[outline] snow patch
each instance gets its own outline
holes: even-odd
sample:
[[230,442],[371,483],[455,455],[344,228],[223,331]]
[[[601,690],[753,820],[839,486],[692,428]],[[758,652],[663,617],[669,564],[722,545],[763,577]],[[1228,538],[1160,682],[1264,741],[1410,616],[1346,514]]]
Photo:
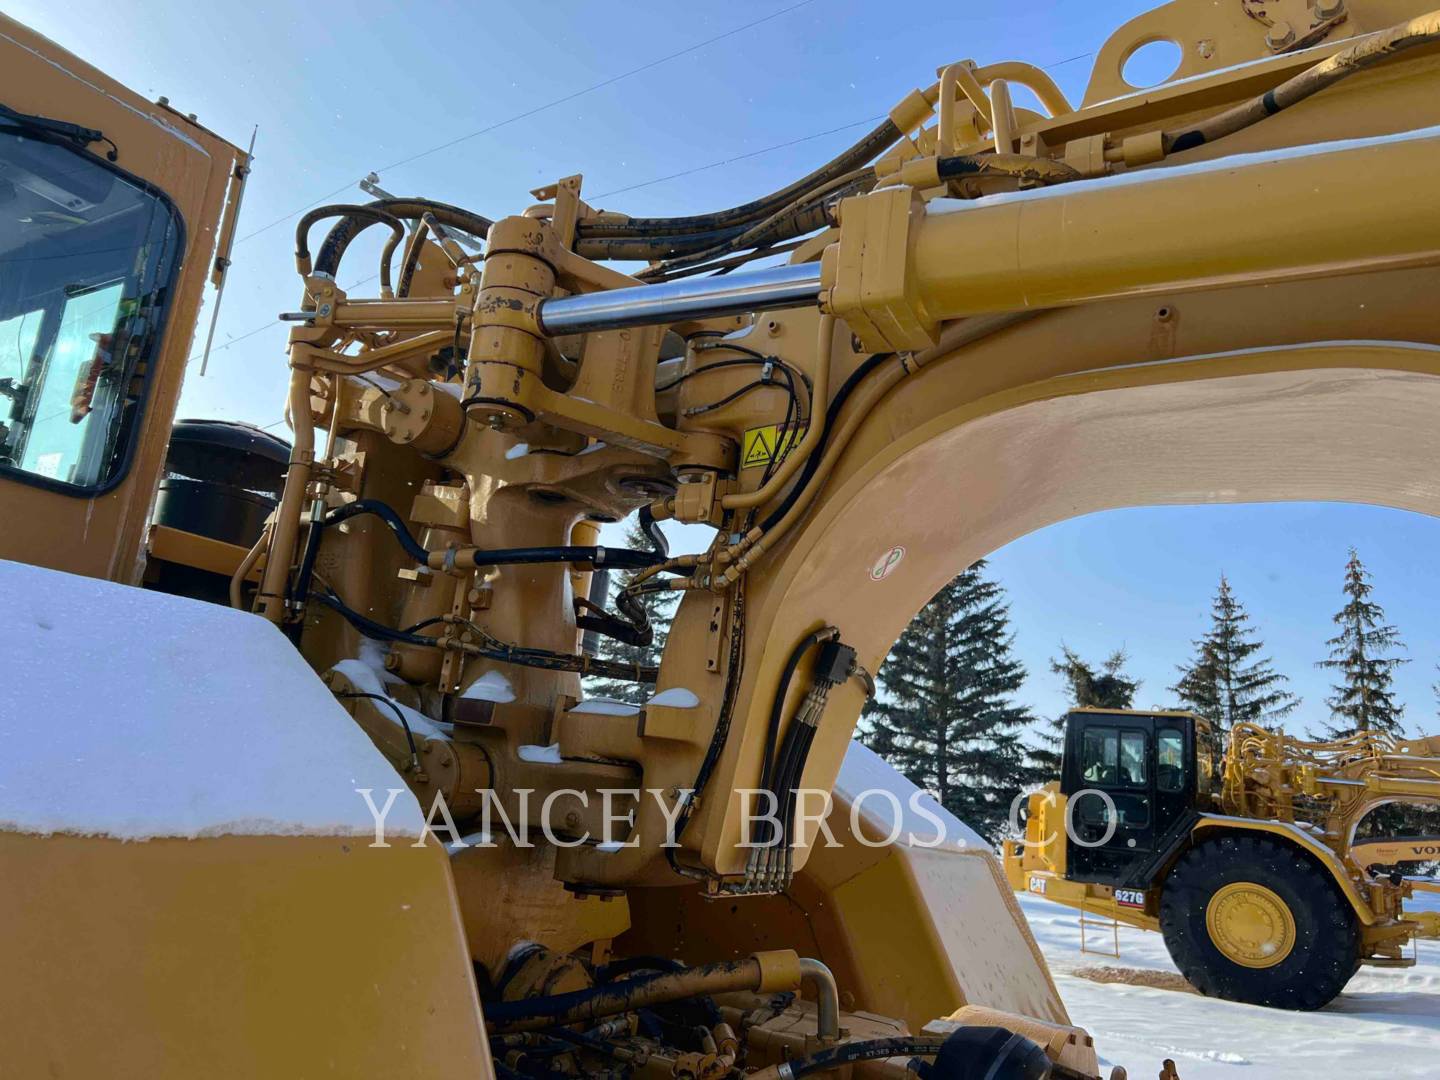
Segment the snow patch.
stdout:
[[637,716],[641,710],[639,706],[628,703],[605,698],[596,698],[579,702],[568,711],[597,715],[620,716]]
[[[424,822],[417,800],[280,631],[254,614],[0,559],[0,594],[6,601],[0,636],[6,679],[0,710],[0,829],[42,834],[67,833],[133,840],[242,834],[374,836],[375,821],[357,789],[372,789],[377,806],[384,806],[388,789],[401,789],[385,823],[390,834],[419,837]],[[47,734],[35,736],[42,717]]]
[[[943,841],[936,850],[990,849],[990,845],[972,829],[949,812],[936,800],[915,785],[863,744],[851,742],[834,787],[835,796],[853,804],[862,793],[869,792],[860,806],[860,816],[884,837],[898,833],[898,843],[912,841],[929,846],[933,844],[937,831],[943,832]],[[941,821],[943,827],[938,830],[935,824],[917,811],[918,806]],[[873,792],[888,792],[898,800],[900,812],[899,822],[895,817],[895,803],[885,796]]]
[[[1440,1048],[1440,950],[1433,942],[1420,942],[1417,966],[1406,969],[1362,967],[1335,1001],[1315,1013],[1287,1012],[1168,989],[1182,981],[1159,934],[1124,926],[1119,927],[1121,959],[1106,958],[1105,964],[1125,965],[1125,979],[1093,981],[1095,954],[1080,952],[1079,912],[1024,893],[1016,898],[1049,965],[1072,1021],[1092,1033],[1104,1065],[1123,1064],[1133,1078],[1157,1075],[1165,1057],[1176,1060],[1183,1080],[1312,1080],[1341,1077],[1417,1080],[1433,1077]],[[1101,931],[1106,948],[1112,943],[1108,931]]]
[[692,691],[682,687],[675,687],[660,692],[651,697],[647,703],[648,705],[665,706],[684,709],[696,708],[699,704],[701,699]]
[[547,746],[529,745],[523,745],[518,748],[517,755],[520,760],[533,763],[556,764],[562,763],[559,744],[555,743]]
[[515,701],[515,694],[512,685],[503,673],[493,670],[486,672],[461,694],[461,698],[499,703],[509,703]]
[[[361,658],[339,661],[331,670],[347,678],[359,693],[376,695],[389,704],[378,704],[378,713],[398,725],[395,710],[399,710],[413,734],[442,739],[449,738],[450,725],[441,724],[415,709],[391,697],[384,686],[402,681],[380,667],[378,671],[374,665]],[[362,647],[362,658],[365,651]]]

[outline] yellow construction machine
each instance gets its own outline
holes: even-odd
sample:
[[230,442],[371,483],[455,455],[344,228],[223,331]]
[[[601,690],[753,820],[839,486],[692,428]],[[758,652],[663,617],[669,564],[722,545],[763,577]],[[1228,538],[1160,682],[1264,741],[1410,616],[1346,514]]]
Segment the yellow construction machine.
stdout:
[[1333,1000],[1362,964],[1405,967],[1416,962],[1405,950],[1417,937],[1440,938],[1440,914],[1404,911],[1403,902],[1416,888],[1433,889],[1433,882],[1408,880],[1392,867],[1436,849],[1423,841],[1356,841],[1356,829],[1372,811],[1391,803],[1440,804],[1440,737],[1401,741],[1372,730],[1331,742],[1308,742],[1249,723],[1236,724],[1223,751],[1212,722],[1191,713],[1079,709],[1067,716],[1061,778],[1029,796],[1024,836],[1004,841],[1004,863],[1011,886],[1078,909],[1086,915],[1162,932],[1171,957],[1193,986],[1207,994],[1274,1007],[1315,1009]]
[[[223,281],[248,155],[162,102],[150,102],[10,20],[0,32],[0,579],[6,683],[0,702],[0,1072],[17,1076],[205,1077],[638,1075],[716,1080],[733,1076],[1097,1077],[1097,1051],[1068,1015],[993,853],[850,737],[879,663],[910,617],[958,570],[1020,535],[1085,512],[1154,503],[1335,498],[1440,513],[1440,323],[1440,15],[1411,0],[1175,0],[1126,23],[1103,45],[1080,103],[1029,62],[947,63],[851,147],[793,184],[718,212],[663,218],[588,201],[579,175],[556,178],[497,217],[415,195],[313,208],[297,221],[285,446],[242,428],[171,427],[205,280]],[[1398,892],[1343,871],[1365,956],[1399,950]],[[663,591],[682,598],[657,667],[597,658],[585,637],[648,642],[644,596]],[[1129,57],[1156,39],[1179,44],[1180,65],[1165,84],[1142,90],[1123,78]],[[583,699],[583,675],[635,681],[643,705]],[[600,544],[599,528],[637,515],[655,543],[634,551]],[[656,521],[708,527],[705,550],[668,555]],[[377,294],[352,296],[338,282],[379,250]],[[1316,764],[1287,798],[1316,800],[1340,774]],[[1285,834],[1339,857],[1296,816]],[[613,603],[595,580],[612,567],[628,574]]]

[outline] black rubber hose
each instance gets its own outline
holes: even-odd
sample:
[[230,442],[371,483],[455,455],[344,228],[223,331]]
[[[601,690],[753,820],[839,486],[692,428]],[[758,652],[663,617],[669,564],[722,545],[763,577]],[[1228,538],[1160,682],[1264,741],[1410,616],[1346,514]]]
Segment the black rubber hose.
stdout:
[[791,1060],[786,1064],[791,1077],[796,1080],[814,1073],[835,1069],[857,1062],[905,1056],[931,1057],[939,1053],[945,1040],[939,1037],[899,1036],[888,1038],[846,1043],[833,1048],[820,1051],[808,1057]]
[[540,1030],[631,1012],[643,1008],[722,993],[758,990],[763,983],[761,963],[756,957],[714,963],[676,971],[651,974],[551,996],[523,998],[511,1001],[487,1001],[482,1004],[486,1022],[492,1029],[504,1032]]
[[[326,239],[327,244],[332,234],[346,221],[355,220],[361,228],[371,224],[385,224],[393,231],[382,252],[380,263],[380,283],[383,288],[389,289],[391,285],[391,265],[394,253],[405,238],[405,227],[399,219],[376,205],[331,204],[315,208],[303,215],[297,223],[295,238],[295,252],[297,260],[308,260],[310,256],[308,241],[309,231],[317,221],[330,217],[341,217],[342,221],[332,228]],[[316,265],[315,270],[334,274],[333,268],[327,270],[321,265]],[[324,250],[323,245],[320,262],[323,263]]]
[[[560,546],[478,550],[473,554],[476,565],[508,565],[558,563],[590,563],[599,568],[645,569],[665,561],[659,553],[618,548],[567,545]],[[323,527],[333,526],[354,517],[368,515],[380,516],[413,561],[428,566],[432,553],[414,538],[396,511],[387,504],[378,500],[361,499],[334,510],[323,519]]]
[[596,970],[596,981],[602,983],[612,982],[616,979],[640,971],[676,972],[684,970],[684,965],[675,959],[649,955],[642,955],[617,959]]
[[418,266],[420,252],[429,233],[429,224],[423,220],[416,228],[406,249],[396,290],[396,298],[403,298],[409,295],[415,271]]
[[792,838],[797,791],[817,729],[809,724],[792,724],[782,748],[776,778],[779,828],[778,845],[783,851],[789,851],[793,844]]
[[785,701],[796,670],[809,650],[823,641],[838,636],[839,630],[832,626],[826,626],[807,635],[792,649],[782,673],[772,705],[768,723],[762,762],[761,789],[773,791],[772,783],[776,778],[776,749]]
[[[505,663],[555,670],[573,671],[605,678],[653,684],[658,677],[658,668],[642,665],[585,658],[545,650],[520,647],[487,648],[473,647],[467,653]],[[435,638],[395,629],[381,624],[350,608],[333,593],[316,594],[314,599],[335,611],[365,636],[382,641],[417,645],[429,648],[441,647]]]
[[580,238],[652,236],[671,237],[749,224],[784,207],[813,189],[868,163],[903,137],[901,129],[887,118],[850,147],[808,175],[770,194],[742,205],[713,213],[673,218],[629,218],[622,222],[581,224],[578,230]]
[[[870,356],[856,368],[840,387],[825,412],[823,429],[817,444],[806,461],[801,473],[777,508],[761,524],[761,529],[767,532],[782,520],[808,485],[819,467],[827,441],[844,406],[855,389],[877,368],[887,360],[893,358],[894,353],[878,353]],[[810,422],[814,423],[814,406],[812,406]]]
[[329,513],[320,524],[324,527],[334,526],[357,516],[372,515],[380,518],[389,528],[409,556],[420,565],[428,565],[430,552],[414,538],[396,511],[384,502],[374,499],[361,499],[341,507]]
[[936,160],[936,172],[941,181],[969,176],[993,175],[1046,184],[1062,183],[1082,179],[1082,174],[1068,164],[1048,158],[1011,154],[986,153],[977,155],[957,155]]
[[343,617],[365,636],[381,641],[436,647],[437,643],[435,639],[386,626],[350,608],[332,593],[316,593],[314,599],[335,611]]
[[664,260],[705,251],[743,234],[749,226],[743,223],[729,227],[690,234],[648,234],[636,237],[579,238],[575,245],[576,253],[591,260]]
[[419,765],[418,750],[413,733],[398,703],[384,695],[374,693],[357,691],[336,693],[335,697],[351,699],[367,699],[379,702],[390,708],[398,720],[404,732],[411,757],[412,764]]
[[875,180],[874,169],[866,167],[844,175],[824,185],[810,197],[792,204],[761,220],[733,237],[714,246],[683,257],[672,259],[641,276],[653,276],[684,269],[710,261],[743,249],[766,247],[809,234],[830,225],[833,206],[845,198],[873,187]]
[[326,236],[315,258],[315,271],[334,274],[345,251],[356,235],[375,222],[373,218],[365,218],[363,211],[379,211],[401,219],[419,220],[425,212],[431,212],[440,223],[476,236],[485,236],[493,224],[492,220],[479,214],[452,205],[421,198],[398,198],[378,200],[353,208],[337,221]]

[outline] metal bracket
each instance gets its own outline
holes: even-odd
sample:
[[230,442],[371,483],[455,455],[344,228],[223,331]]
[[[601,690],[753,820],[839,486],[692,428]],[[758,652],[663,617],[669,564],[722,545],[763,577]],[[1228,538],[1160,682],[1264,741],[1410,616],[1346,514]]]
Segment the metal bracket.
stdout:
[[1285,53],[1308,47],[1325,38],[1334,27],[1345,21],[1348,15],[1344,0],[1240,0],[1245,14],[1269,28],[1265,40],[1267,46],[1275,53]]

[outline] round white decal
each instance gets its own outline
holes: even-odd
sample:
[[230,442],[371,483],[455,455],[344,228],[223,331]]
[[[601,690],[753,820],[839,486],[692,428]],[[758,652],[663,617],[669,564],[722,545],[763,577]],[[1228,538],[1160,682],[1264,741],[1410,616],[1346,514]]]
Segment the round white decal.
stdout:
[[870,572],[871,579],[875,581],[881,581],[890,575],[898,566],[904,557],[906,548],[897,545],[891,548],[874,563]]

